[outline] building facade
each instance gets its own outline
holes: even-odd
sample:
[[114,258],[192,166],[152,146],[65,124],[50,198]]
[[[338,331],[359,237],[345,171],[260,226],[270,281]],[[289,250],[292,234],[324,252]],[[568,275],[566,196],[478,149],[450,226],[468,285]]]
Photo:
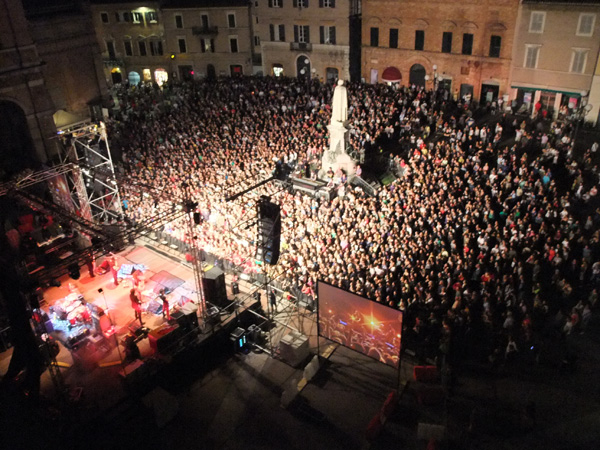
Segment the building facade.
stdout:
[[163,7],[164,28],[167,47],[172,56],[171,67],[173,75],[183,79],[223,76],[253,75],[254,35],[251,10],[251,3],[246,0],[170,0]]
[[324,80],[350,79],[350,43],[349,32],[350,0],[255,0],[254,7],[256,30],[254,43],[260,45],[262,61],[262,72],[266,75],[309,78]]
[[0,166],[4,174],[16,173],[24,168],[46,162],[57,155],[56,128],[53,116],[58,109],[89,117],[91,103],[100,99],[107,91],[97,59],[99,53],[92,28],[89,9],[82,3],[75,0],[34,0],[12,1],[0,1]]
[[104,68],[104,75],[109,85],[122,82],[127,80],[132,84],[137,85],[140,81],[149,82],[155,82],[161,85],[169,79],[169,55],[166,44],[163,22],[158,2],[130,2],[126,1],[114,2],[107,0],[94,0],[91,7],[92,11],[93,25],[101,51],[101,55]]
[[591,105],[586,112],[586,120],[596,122],[600,104],[600,86],[593,82],[598,60],[600,43],[600,1],[536,1],[524,0],[521,6],[517,26],[513,57],[511,80],[511,99],[518,111],[534,114],[539,109],[556,117],[560,112],[567,113],[579,109],[583,100]]
[[520,0],[464,0],[460,1],[430,0],[366,0],[362,4],[362,78],[369,83],[386,82],[422,86],[430,88],[443,87],[456,97],[478,98],[482,103],[495,101],[508,93],[514,32]]

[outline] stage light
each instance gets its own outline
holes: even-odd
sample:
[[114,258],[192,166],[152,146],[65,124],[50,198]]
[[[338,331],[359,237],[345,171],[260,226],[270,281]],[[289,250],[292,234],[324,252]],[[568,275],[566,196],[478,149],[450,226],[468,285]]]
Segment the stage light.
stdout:
[[175,59],[176,56],[173,52],[170,56],[170,57],[172,60]]

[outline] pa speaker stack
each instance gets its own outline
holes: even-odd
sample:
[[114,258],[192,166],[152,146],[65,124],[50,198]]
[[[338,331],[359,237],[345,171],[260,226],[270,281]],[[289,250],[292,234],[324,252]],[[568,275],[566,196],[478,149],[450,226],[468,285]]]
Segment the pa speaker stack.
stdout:
[[214,267],[205,272],[202,281],[205,301],[211,304],[222,308],[228,306],[228,301],[227,296],[224,272],[221,269]]
[[256,259],[271,265],[277,264],[279,258],[280,252],[281,224],[281,215],[280,206],[270,201],[269,197],[265,196],[261,196],[258,205],[258,227],[257,246]]

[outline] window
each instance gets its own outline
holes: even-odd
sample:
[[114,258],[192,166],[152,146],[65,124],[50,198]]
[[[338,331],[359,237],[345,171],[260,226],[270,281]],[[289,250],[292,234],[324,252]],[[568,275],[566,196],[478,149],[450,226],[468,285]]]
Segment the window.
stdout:
[[111,41],[106,41],[106,46],[108,54],[110,59],[114,59],[116,58],[115,53],[115,48],[114,43],[111,39]]
[[319,7],[322,8],[335,8],[335,0],[319,0]]
[[268,6],[271,8],[271,7],[276,8],[282,8],[283,6],[283,0],[269,0]]
[[201,39],[201,52],[204,53],[214,53],[214,39]]
[[121,13],[122,19],[123,22],[127,22],[127,23],[131,22],[131,13],[127,11]]
[[125,55],[128,56],[133,56],[132,44],[130,40],[125,40],[124,43],[124,47]]
[[590,14],[582,13],[579,17],[577,32],[576,34],[579,36],[586,36],[588,37],[593,35],[596,14]]
[[470,55],[472,54],[473,42],[473,34],[468,33],[464,33],[463,35],[462,50],[462,54],[465,55]]
[[236,19],[235,14],[231,13],[229,13],[228,15],[227,13],[228,27],[231,28],[236,28]]
[[149,23],[157,23],[157,13],[154,11],[149,11],[145,13],[146,18],[146,22]]
[[206,14],[202,14],[201,17],[201,24],[202,28],[207,29],[209,26],[209,16]]
[[238,41],[237,37],[230,37],[229,39],[230,45],[230,49],[231,53],[238,53]]
[[452,32],[443,32],[442,45],[442,49],[440,50],[444,53],[451,53],[452,51]]
[[146,42],[142,40],[141,39],[138,43],[140,56],[147,56],[147,53]]
[[293,0],[293,7],[296,8],[308,8],[309,4],[309,0]]
[[101,15],[101,19],[102,23],[109,23],[109,16],[107,12],[101,12],[100,15]]
[[309,43],[310,41],[309,25],[294,25],[294,42],[303,43]]
[[133,23],[138,24],[142,23],[143,21],[143,14],[140,12],[132,12],[131,15]]
[[370,30],[370,46],[374,47],[378,47],[379,45],[379,28],[375,27],[371,27]]
[[335,26],[320,26],[320,43],[323,44],[332,44],[332,45],[336,44],[336,30]]
[[524,66],[526,68],[537,68],[537,65],[539,56],[539,52],[540,46],[538,45],[526,45],[526,48]]
[[489,56],[498,58],[500,57],[501,47],[501,43],[502,39],[501,36],[495,35],[490,36],[490,41]]
[[587,49],[573,49],[571,63],[571,67],[570,71],[573,73],[583,74],[585,70],[586,66],[588,51]]
[[254,46],[259,46],[260,44],[260,37],[257,35],[255,35],[254,38]]
[[546,14],[545,12],[536,11],[532,11],[530,19],[529,30],[530,33],[543,33],[544,29],[545,20]]
[[389,32],[389,47],[392,48],[398,48],[398,29],[391,28]]
[[415,50],[420,50],[421,52],[424,48],[425,32],[424,30],[416,30],[415,33]]
[[182,15],[175,15],[175,24],[176,28],[181,29],[184,27],[183,24],[183,19]]
[[158,56],[163,55],[163,50],[162,41],[158,40],[151,40],[150,43],[150,52],[152,56]]
[[275,41],[284,42],[285,40],[285,27],[283,24],[277,25],[270,24],[269,26],[270,32],[270,39],[271,41]]
[[120,21],[121,23],[121,14],[119,12],[115,12],[115,22],[119,23]]
[[182,53],[186,53],[187,51],[186,39],[183,37],[179,37],[178,40],[178,44],[179,52]]

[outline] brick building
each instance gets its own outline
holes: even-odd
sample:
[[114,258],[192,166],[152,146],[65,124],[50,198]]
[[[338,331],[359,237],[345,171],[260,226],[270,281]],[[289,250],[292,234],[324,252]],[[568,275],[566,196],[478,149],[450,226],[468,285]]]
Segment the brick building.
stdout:
[[253,23],[251,19],[251,2],[244,0],[168,0],[164,5],[162,11],[166,43],[169,53],[175,56],[171,61],[171,72],[181,78],[208,77],[236,75],[252,75],[255,45],[254,38]]
[[469,0],[455,1],[433,0],[367,0],[362,3],[362,76],[368,83],[393,82],[405,85],[413,84],[430,88],[444,87],[454,96],[470,96],[483,102],[494,101],[508,92],[514,32],[520,0]]
[[349,63],[350,43],[349,32],[350,0],[256,0],[254,7],[257,33],[261,49],[263,70],[265,75],[318,78],[322,80],[350,79]]

